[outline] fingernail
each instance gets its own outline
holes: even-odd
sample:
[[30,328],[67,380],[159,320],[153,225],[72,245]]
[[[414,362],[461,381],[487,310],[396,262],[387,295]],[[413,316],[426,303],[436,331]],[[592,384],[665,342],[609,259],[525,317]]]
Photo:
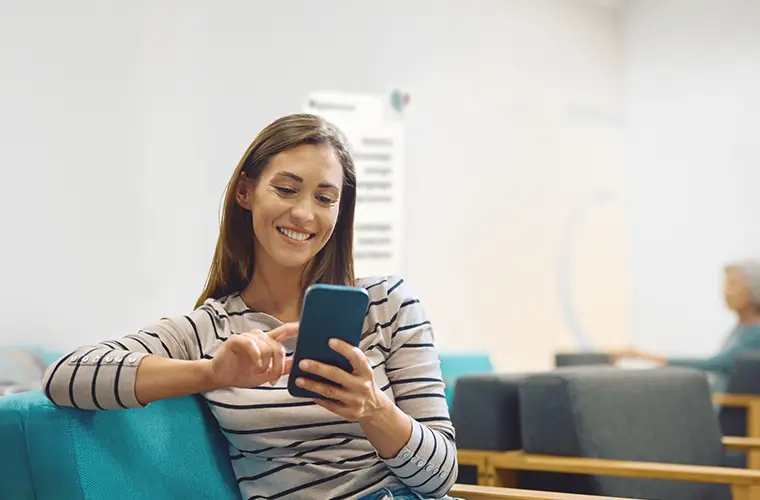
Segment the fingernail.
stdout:
[[333,338],[334,339],[330,339],[329,342],[330,347],[337,347],[338,345],[338,340]]
[[299,386],[303,386],[305,385],[305,381],[301,378],[297,378],[296,380],[296,384]]
[[310,365],[310,364],[307,360],[303,360],[299,363],[299,367],[302,369],[308,369]]

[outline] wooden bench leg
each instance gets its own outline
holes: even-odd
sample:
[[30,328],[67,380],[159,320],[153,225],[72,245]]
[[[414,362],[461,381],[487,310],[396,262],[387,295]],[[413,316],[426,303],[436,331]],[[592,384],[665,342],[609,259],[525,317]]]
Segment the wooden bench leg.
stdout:
[[746,453],[747,461],[747,469],[753,469],[755,470],[760,469],[760,450],[751,450]]
[[751,488],[747,486],[732,485],[732,500],[754,500],[751,496]]
[[491,483],[491,479],[493,471],[484,464],[476,466],[477,474],[477,484],[480,486],[489,486]]
[[517,471],[506,469],[497,469],[487,460],[486,464],[487,476],[489,479],[489,483],[485,485],[487,486],[509,488],[513,488],[517,487]]
[[748,405],[746,409],[746,415],[747,437],[753,437],[760,438],[760,402],[753,402]]
[[[753,402],[746,406],[746,433],[747,437],[760,438],[760,402]],[[760,469],[760,450],[750,450],[746,452],[748,470],[749,469]]]

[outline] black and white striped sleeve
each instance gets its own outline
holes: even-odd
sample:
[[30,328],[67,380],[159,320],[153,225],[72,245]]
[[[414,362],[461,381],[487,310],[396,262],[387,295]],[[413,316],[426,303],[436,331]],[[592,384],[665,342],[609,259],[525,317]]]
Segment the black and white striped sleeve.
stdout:
[[204,345],[209,337],[213,338],[216,325],[206,305],[189,315],[163,319],[156,324],[119,339],[81,347],[61,358],[48,367],[43,378],[43,390],[48,399],[56,405],[86,409],[123,409],[143,406],[137,401],[134,388],[137,369],[144,356],[154,355],[183,360],[199,359],[204,356]]
[[418,299],[414,297],[402,281],[396,279],[397,287],[393,288],[394,280],[389,278],[388,316],[396,318],[389,333],[391,350],[386,362],[386,372],[392,387],[397,406],[412,418],[412,437],[396,456],[384,461],[399,479],[416,492],[428,496],[443,496],[456,481],[458,467],[456,453],[455,435],[444,393],[444,385],[440,369],[440,363],[434,343],[432,328]]

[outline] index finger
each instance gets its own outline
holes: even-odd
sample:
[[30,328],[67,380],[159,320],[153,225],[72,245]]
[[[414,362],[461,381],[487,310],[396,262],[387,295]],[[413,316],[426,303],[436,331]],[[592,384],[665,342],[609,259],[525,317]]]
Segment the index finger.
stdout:
[[272,339],[281,342],[297,336],[298,332],[299,323],[286,323],[266,333]]

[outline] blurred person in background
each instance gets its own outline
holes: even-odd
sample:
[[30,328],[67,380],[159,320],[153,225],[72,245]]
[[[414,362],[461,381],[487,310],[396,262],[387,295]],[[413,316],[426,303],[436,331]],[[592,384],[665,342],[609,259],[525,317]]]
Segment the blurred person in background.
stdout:
[[711,356],[690,358],[668,357],[634,348],[624,349],[610,353],[613,362],[623,359],[636,359],[645,360],[660,365],[688,367],[704,370],[713,375],[713,389],[719,392],[725,388],[726,380],[737,357],[750,350],[760,350],[760,260],[746,260],[727,265],[724,269],[724,281],[723,292],[726,306],[736,315],[736,324],[728,335],[719,352]]

